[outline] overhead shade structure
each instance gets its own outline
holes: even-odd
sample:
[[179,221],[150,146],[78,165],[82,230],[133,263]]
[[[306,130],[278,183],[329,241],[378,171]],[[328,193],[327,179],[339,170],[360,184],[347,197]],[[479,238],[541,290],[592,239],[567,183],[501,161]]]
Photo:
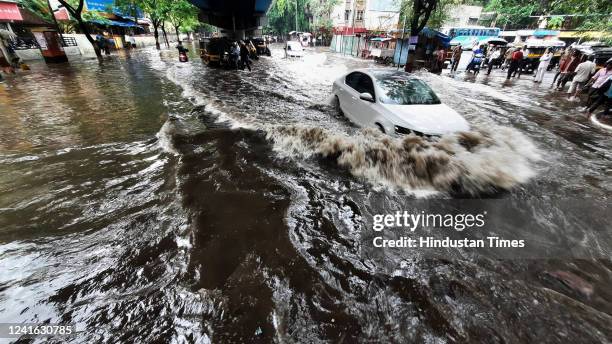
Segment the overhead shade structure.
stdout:
[[200,9],[200,13],[199,17],[200,21],[225,29],[247,30],[266,25],[265,19],[265,15],[272,3],[272,0],[188,0]]
[[14,21],[13,20],[19,21],[23,20],[20,10],[16,3],[8,2],[0,2],[0,20]]
[[506,45],[508,44],[507,40],[504,39],[499,37],[489,37],[479,41],[479,45],[490,45],[488,44],[497,45]]
[[94,19],[92,20],[87,21],[89,22],[108,26],[129,27],[142,27],[132,21],[128,21],[124,22],[112,20],[104,20]]

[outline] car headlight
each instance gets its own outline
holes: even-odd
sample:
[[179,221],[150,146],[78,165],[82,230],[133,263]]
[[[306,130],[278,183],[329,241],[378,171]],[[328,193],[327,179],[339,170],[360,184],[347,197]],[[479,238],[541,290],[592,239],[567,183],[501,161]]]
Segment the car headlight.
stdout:
[[433,138],[438,137],[438,135],[435,135],[425,134],[421,132],[403,127],[395,125],[394,128],[396,134],[401,135],[408,135],[413,134],[420,137]]
[[396,134],[403,135],[407,135],[414,134],[418,136],[424,136],[424,134],[418,131],[413,130],[403,127],[395,125],[394,127],[395,131]]

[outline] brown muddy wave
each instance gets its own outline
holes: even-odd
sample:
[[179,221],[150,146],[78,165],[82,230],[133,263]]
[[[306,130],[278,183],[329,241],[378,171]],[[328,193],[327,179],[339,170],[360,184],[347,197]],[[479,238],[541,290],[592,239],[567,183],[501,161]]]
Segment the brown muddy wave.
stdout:
[[537,147],[526,136],[514,129],[503,127],[486,129],[478,128],[471,131],[452,134],[437,138],[428,138],[412,135],[401,138],[393,138],[373,129],[363,129],[350,136],[346,134],[318,127],[298,126],[276,126],[267,129],[267,138],[274,142],[274,149],[284,156],[297,156],[302,158],[321,157],[334,160],[340,167],[348,169],[352,175],[362,178],[375,185],[386,185],[414,192],[423,191],[461,192],[473,195],[511,189],[535,176],[535,164],[541,159]]

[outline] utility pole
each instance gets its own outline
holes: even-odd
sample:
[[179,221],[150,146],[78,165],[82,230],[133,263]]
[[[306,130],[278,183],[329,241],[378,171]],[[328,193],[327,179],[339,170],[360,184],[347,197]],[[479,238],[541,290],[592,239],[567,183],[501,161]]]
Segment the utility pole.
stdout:
[[[400,44],[400,50],[398,59],[397,70],[399,70],[401,62],[402,53],[404,40],[406,23],[407,16],[404,16],[404,20],[402,30],[402,36]],[[397,43],[396,45],[396,50],[397,48]]]

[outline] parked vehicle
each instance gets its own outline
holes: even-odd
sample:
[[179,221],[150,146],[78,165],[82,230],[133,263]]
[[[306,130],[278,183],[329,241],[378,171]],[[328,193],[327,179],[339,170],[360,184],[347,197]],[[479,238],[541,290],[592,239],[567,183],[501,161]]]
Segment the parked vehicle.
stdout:
[[288,41],[285,48],[286,56],[289,57],[300,57],[304,56],[304,49],[300,43],[301,42],[293,41]]
[[264,38],[259,37],[257,38],[253,38],[252,41],[256,48],[257,52],[258,55],[262,55],[271,56],[271,52]]
[[594,41],[590,42],[586,42],[582,44],[573,46],[583,54],[589,56],[593,56],[595,62],[598,68],[604,68],[606,61],[612,58],[612,47],[602,42],[597,42]]
[[524,73],[531,73],[536,70],[539,64],[539,60],[546,50],[546,48],[554,52],[564,47],[565,43],[562,41],[554,39],[550,40],[532,39],[528,39],[525,43],[524,59],[522,68]]
[[446,105],[442,103],[430,87],[423,81],[411,74],[395,70],[370,68],[355,70],[336,80],[333,85],[332,89],[339,110],[355,123],[363,127],[377,128],[384,133],[394,136],[413,134],[421,136],[436,136],[461,131],[469,130],[469,124],[463,117]]
[[229,39],[222,37],[214,37],[212,38],[206,38],[200,42],[201,57],[205,64],[209,66],[220,66],[224,55],[229,49],[231,45],[231,41]]

